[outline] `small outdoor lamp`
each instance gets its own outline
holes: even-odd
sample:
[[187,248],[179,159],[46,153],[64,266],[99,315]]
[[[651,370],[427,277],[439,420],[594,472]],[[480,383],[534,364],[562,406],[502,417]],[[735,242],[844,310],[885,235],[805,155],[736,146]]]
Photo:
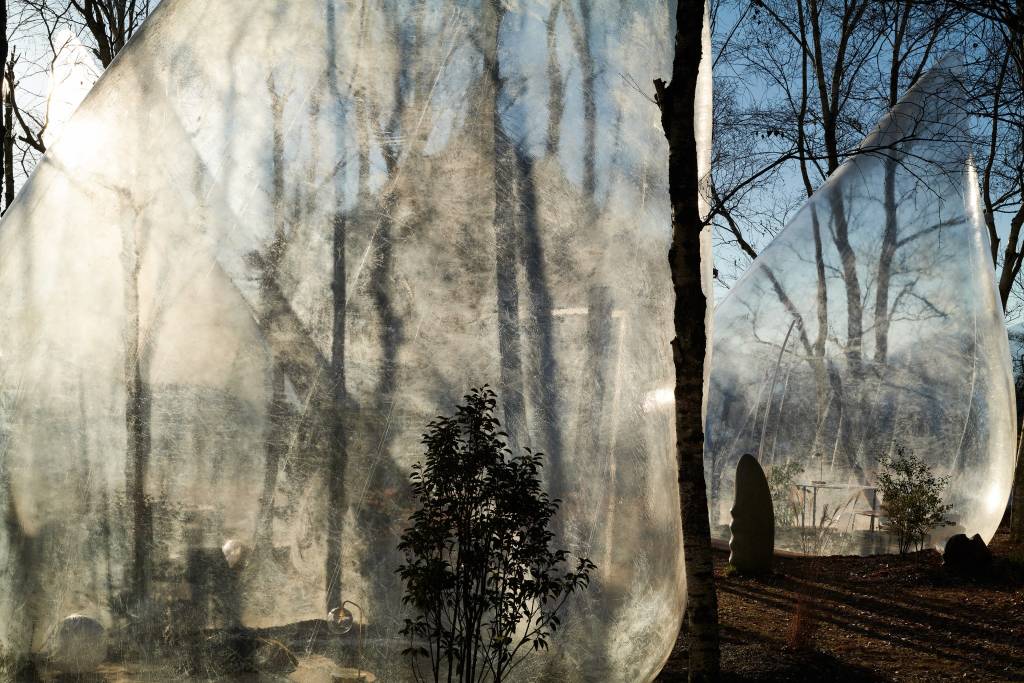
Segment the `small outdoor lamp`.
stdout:
[[349,633],[355,623],[353,614],[345,605],[350,605],[358,610],[360,614],[360,619],[358,623],[356,664],[357,670],[357,678],[361,680],[362,676],[361,667],[364,643],[364,628],[365,622],[364,611],[358,604],[345,599],[340,606],[332,609],[328,614],[328,620],[333,630],[342,635]]

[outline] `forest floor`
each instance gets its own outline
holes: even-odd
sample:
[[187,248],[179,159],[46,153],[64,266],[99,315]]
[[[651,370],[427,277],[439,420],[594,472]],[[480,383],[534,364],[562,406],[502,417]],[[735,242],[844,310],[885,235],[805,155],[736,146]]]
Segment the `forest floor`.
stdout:
[[[990,546],[996,561],[987,579],[969,580],[952,577],[942,567],[942,555],[932,550],[907,555],[808,557],[776,557],[774,574],[760,578],[726,576],[727,550],[714,550],[722,644],[723,681],[1024,681],[1024,556],[1011,559],[1006,530],[1000,530]],[[686,681],[686,635],[682,635],[658,680],[663,683]]]

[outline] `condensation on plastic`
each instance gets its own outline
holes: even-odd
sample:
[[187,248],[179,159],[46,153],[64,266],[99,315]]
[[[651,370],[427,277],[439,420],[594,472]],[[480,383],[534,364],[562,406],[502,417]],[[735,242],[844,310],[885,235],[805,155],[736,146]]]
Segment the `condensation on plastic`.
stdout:
[[954,525],[932,529],[925,544],[940,546],[957,531],[992,538],[1002,516],[1011,486],[1015,457],[1015,408],[1006,332],[994,278],[991,251],[981,212],[976,174],[970,164],[963,91],[956,57],[948,57],[910,90],[859,148],[813,196],[754,263],[716,310],[706,466],[712,527],[719,538],[727,538],[736,463],[743,453],[753,453],[768,471],[795,463],[788,479],[776,470],[776,547],[811,554],[869,554],[893,549],[891,534],[884,531],[884,503],[877,490],[878,458],[903,450],[924,459],[936,476],[951,478],[945,496]]
[[[503,422],[515,443],[547,453],[546,484],[562,502],[555,542],[598,564],[592,588],[572,603],[552,646],[518,671],[522,681],[549,674],[570,680],[631,681],[652,679],[672,649],[685,601],[672,427],[671,300],[666,148],[657,109],[636,87],[670,75],[673,31],[670,3],[564,2],[165,0],[74,115],[6,216],[0,231],[0,511],[0,646],[10,658],[41,650],[47,634],[69,614],[86,614],[105,625],[113,656],[144,663],[149,675],[177,681],[180,655],[166,638],[187,630],[257,627],[291,645],[344,599],[361,625],[331,642],[337,661],[393,682],[408,677],[396,543],[413,509],[406,481],[428,420],[450,410],[469,387],[487,382],[501,393]],[[705,170],[710,149],[710,77],[703,78],[700,118]]]

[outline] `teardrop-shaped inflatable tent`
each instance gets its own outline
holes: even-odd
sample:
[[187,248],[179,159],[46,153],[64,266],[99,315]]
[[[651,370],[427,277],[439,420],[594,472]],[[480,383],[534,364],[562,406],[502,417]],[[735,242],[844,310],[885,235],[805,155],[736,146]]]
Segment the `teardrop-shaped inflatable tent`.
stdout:
[[[47,635],[70,614],[90,617],[104,626],[111,656],[158,680],[178,680],[187,670],[224,671],[215,653],[186,646],[244,626],[292,647],[300,662],[367,671],[383,682],[409,677],[396,545],[413,509],[407,479],[428,421],[451,410],[470,387],[488,383],[500,392],[502,421],[515,445],[546,452],[545,486],[561,503],[554,543],[597,564],[591,588],[572,601],[549,652],[533,655],[516,675],[607,682],[652,679],[672,648],[685,603],[670,405],[663,396],[672,383],[666,148],[656,108],[629,84],[670,74],[673,28],[667,3],[560,3],[222,0],[165,0],[92,91],[37,170],[0,226],[0,511],[0,646],[8,661],[43,651]],[[344,600],[359,627],[330,631],[325,618]]]
[[970,163],[965,98],[954,55],[921,78],[853,155],[818,190],[756,260],[716,310],[707,433],[706,469],[713,534],[727,539],[735,463],[745,452],[755,455],[768,472],[776,508],[776,547],[806,554],[870,554],[894,549],[878,487],[879,459],[904,454],[922,458],[936,477],[950,477],[944,496],[953,525],[932,528],[924,543],[937,546],[957,531],[992,537],[1005,510],[1015,463],[1015,408],[1006,329],[995,285],[991,251],[980,208],[977,177]]

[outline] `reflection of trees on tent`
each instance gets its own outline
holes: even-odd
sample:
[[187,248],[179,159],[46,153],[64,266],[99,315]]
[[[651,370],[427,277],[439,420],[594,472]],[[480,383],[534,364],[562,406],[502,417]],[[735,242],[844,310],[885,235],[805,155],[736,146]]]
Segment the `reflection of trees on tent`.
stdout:
[[991,536],[999,523],[1011,483],[1014,459],[1014,407],[1006,337],[978,200],[977,178],[969,164],[963,93],[949,58],[921,79],[761,255],[716,311],[706,470],[712,497],[712,525],[721,529],[732,498],[732,482],[727,479],[741,453],[752,452],[768,468],[799,461],[804,467],[790,492],[804,508],[792,529],[780,529],[778,545],[803,552],[872,552],[886,547],[877,530],[878,502],[874,478],[878,459],[901,444],[921,457],[939,473],[953,478],[949,499],[960,530]]
[[[548,453],[547,486],[562,503],[558,544],[598,563],[594,588],[568,612],[556,656],[538,660],[551,673],[584,671],[589,680],[640,680],[653,675],[672,647],[684,602],[669,412],[648,398],[671,383],[667,197],[656,111],[619,74],[648,78],[668,72],[671,18],[665,6],[556,2],[543,12],[496,2],[469,7],[457,0],[271,3],[166,0],[77,111],[7,216],[0,237],[2,344],[0,486],[0,645],[6,653],[37,649],[51,625],[72,612],[96,616],[131,656],[157,656],[162,637],[180,644],[205,627],[274,627],[323,617],[347,599],[364,608],[367,645],[359,663],[387,681],[406,674],[396,546],[410,510],[407,474],[427,422],[481,381],[497,384],[512,440]],[[230,538],[248,547],[238,570],[226,570],[221,549]],[[338,656],[356,665],[356,638],[335,637]]]

